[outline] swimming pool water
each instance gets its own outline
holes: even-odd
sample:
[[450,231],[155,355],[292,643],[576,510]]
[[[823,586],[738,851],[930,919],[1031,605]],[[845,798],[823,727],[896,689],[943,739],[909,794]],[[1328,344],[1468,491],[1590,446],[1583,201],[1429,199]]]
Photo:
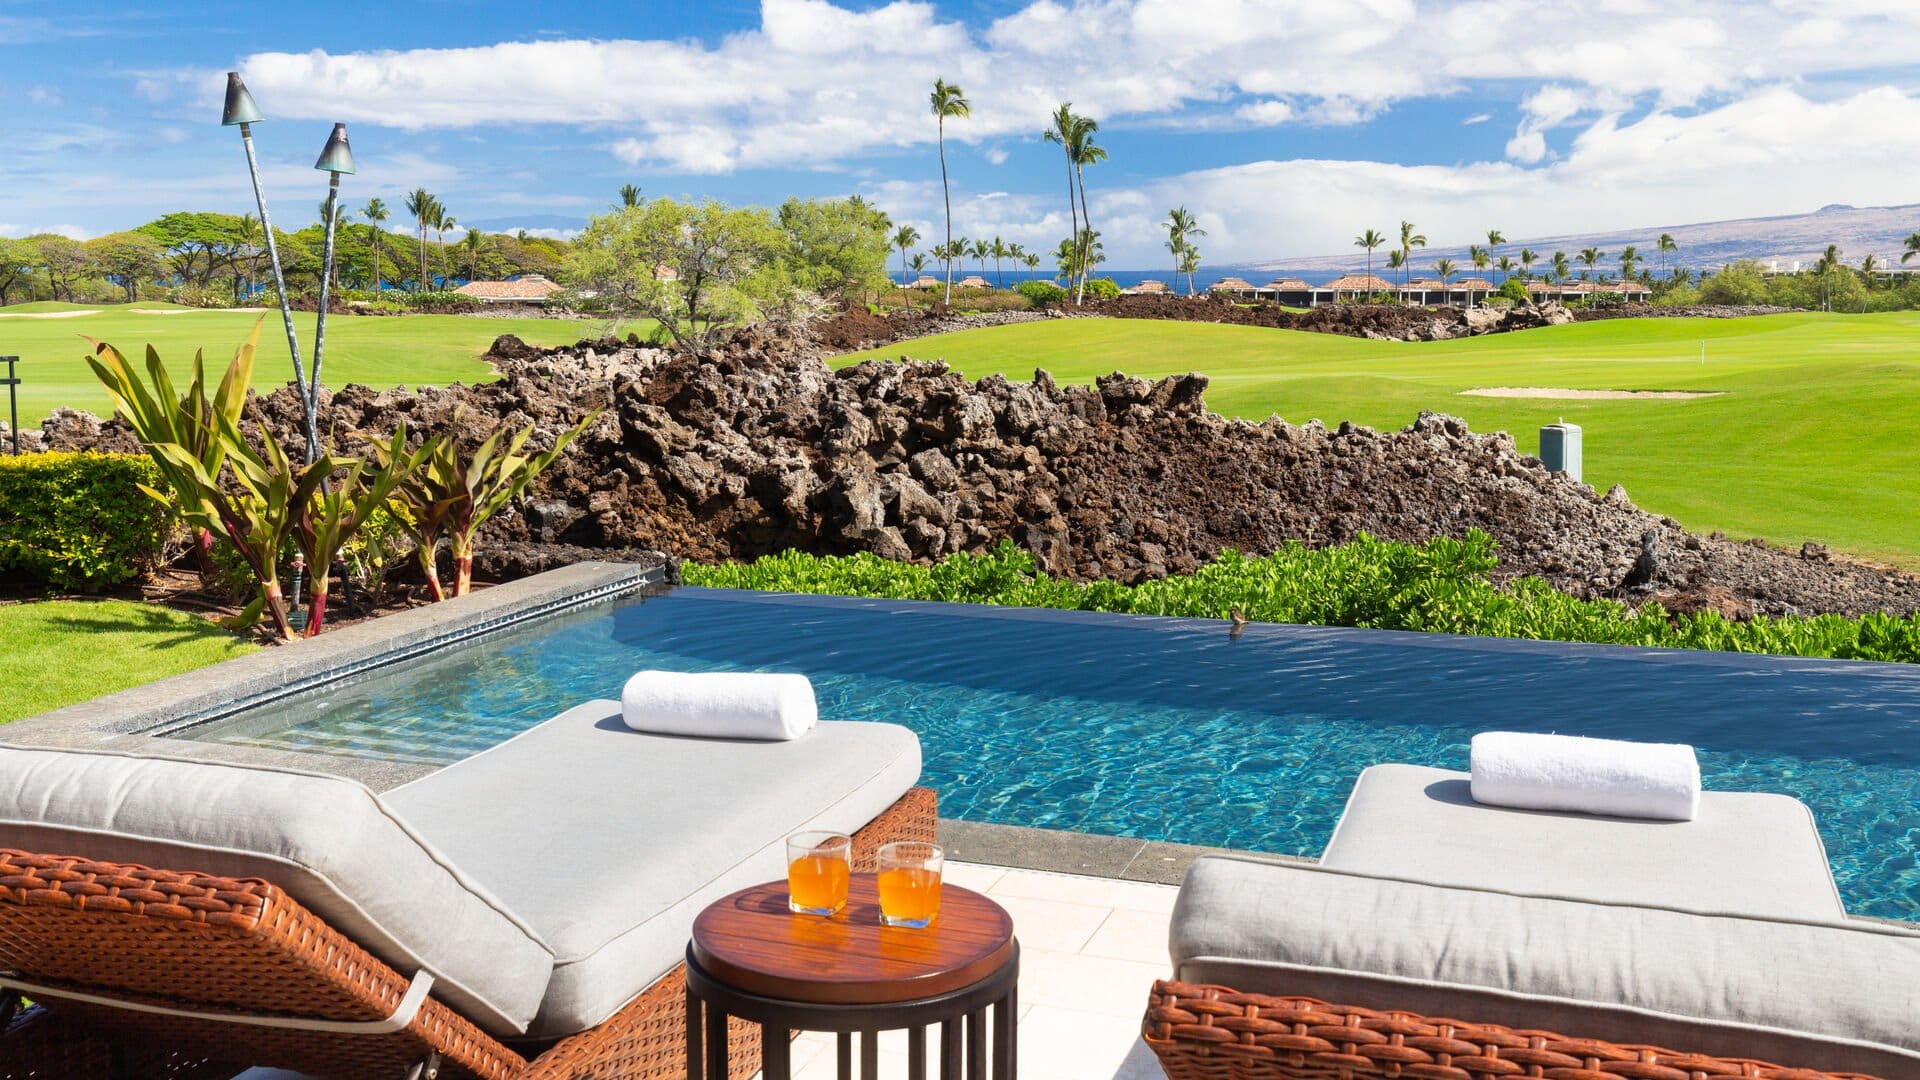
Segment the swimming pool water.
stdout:
[[597,604],[186,731],[183,737],[419,762],[455,762],[588,698],[615,698],[633,670],[799,670],[813,678],[824,717],[896,721],[918,732],[926,755],[922,781],[938,789],[945,817],[1304,855],[1320,852],[1361,769],[1390,760],[1464,769],[1470,735],[1493,728],[1694,743],[1709,789],[1789,792],[1813,806],[1849,911],[1920,921],[1920,667],[1255,624],[1234,638],[1224,622],[683,589],[655,598]]

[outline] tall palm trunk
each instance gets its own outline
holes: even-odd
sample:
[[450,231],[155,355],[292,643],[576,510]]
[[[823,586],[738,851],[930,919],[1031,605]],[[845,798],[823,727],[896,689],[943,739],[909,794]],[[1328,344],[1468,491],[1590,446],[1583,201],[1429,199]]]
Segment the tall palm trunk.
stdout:
[[[1069,183],[1069,200],[1071,228],[1071,241],[1076,250],[1079,244],[1080,230],[1078,208],[1075,199],[1075,171],[1070,142],[1062,138],[1063,150],[1066,156],[1067,172]],[[1077,277],[1077,267],[1070,263],[1068,288],[1073,288]]]
[[1092,240],[1092,232],[1089,213],[1087,207],[1083,172],[1080,164],[1076,162],[1074,167],[1075,177],[1079,187],[1080,207],[1080,218],[1083,224],[1084,240],[1077,238],[1076,243],[1079,250],[1080,273],[1075,298],[1076,307],[1083,304],[1089,269],[1088,262]]
[[382,230],[378,222],[374,222],[371,227],[373,232],[372,240],[373,252],[373,275],[377,300],[380,296],[383,276],[380,252],[380,234]]
[[946,261],[946,277],[943,303],[950,306],[952,285],[952,240],[950,192],[947,167],[944,155],[944,115],[937,120],[938,126],[939,156],[941,165],[943,186],[943,198],[945,210],[945,231],[948,254]]

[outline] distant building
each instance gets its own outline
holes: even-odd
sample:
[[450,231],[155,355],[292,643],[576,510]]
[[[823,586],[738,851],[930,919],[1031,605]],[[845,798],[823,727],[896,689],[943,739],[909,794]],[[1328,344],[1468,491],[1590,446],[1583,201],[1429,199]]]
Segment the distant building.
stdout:
[[1359,298],[1376,294],[1392,293],[1395,287],[1377,276],[1369,274],[1359,274],[1340,277],[1320,287],[1316,292],[1332,293],[1332,299],[1336,301],[1345,298]]
[[1209,285],[1207,292],[1212,293],[1221,293],[1250,296],[1255,294],[1258,290],[1253,285],[1242,278],[1229,276],[1221,279]]
[[1286,306],[1301,307],[1311,306],[1314,302],[1314,288],[1302,279],[1276,279],[1260,287],[1259,293],[1267,298]]
[[977,275],[968,275],[956,284],[961,287],[966,288],[991,288],[990,283],[983,278]]
[[930,289],[937,288],[941,285],[941,280],[931,275],[922,273],[917,279],[902,288]]
[[1121,290],[1122,295],[1163,295],[1169,292],[1167,283],[1153,279],[1145,279],[1135,285]]
[[543,305],[549,302],[551,295],[562,288],[558,284],[539,274],[527,274],[513,280],[503,281],[474,281],[459,287],[455,292],[476,299],[483,304],[514,303]]

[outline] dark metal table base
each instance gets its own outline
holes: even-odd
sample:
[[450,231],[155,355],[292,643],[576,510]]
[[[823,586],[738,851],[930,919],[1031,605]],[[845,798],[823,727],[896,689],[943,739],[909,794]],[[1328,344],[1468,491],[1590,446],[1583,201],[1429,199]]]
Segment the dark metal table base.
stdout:
[[[791,1080],[790,1039],[793,1030],[836,1032],[839,1080],[852,1080],[854,1034],[859,1034],[860,1080],[877,1080],[879,1031],[906,1029],[909,1080],[927,1080],[927,1026],[940,1024],[939,1048],[940,1080],[962,1080],[963,1056],[966,1080],[989,1080],[988,1065],[991,1060],[991,1080],[1017,1080],[1017,981],[1020,952],[1016,941],[1008,960],[990,976],[958,990],[929,998],[872,1005],[811,1004],[757,996],[728,987],[703,970],[689,949],[687,959],[687,1080],[727,1080],[729,1074],[727,1024],[729,1016],[760,1024],[762,1032],[762,1080]],[[988,1055],[987,1009],[993,1012],[993,1039]]]

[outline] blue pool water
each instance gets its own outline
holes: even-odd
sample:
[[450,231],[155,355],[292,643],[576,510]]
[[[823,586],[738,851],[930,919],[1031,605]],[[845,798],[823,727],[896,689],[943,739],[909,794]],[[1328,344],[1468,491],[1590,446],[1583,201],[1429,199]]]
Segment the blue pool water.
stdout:
[[624,679],[637,669],[804,671],[815,683],[824,717],[898,721],[919,733],[925,750],[924,781],[939,790],[945,817],[1307,855],[1321,850],[1360,769],[1387,760],[1463,769],[1471,734],[1495,727],[1696,744],[1709,789],[1791,792],[1814,807],[1850,911],[1920,921],[1920,667],[1553,644],[1258,624],[1234,639],[1223,622],[682,589],[664,596],[594,605],[190,730],[184,737],[420,762],[454,762],[590,697],[617,698]]

